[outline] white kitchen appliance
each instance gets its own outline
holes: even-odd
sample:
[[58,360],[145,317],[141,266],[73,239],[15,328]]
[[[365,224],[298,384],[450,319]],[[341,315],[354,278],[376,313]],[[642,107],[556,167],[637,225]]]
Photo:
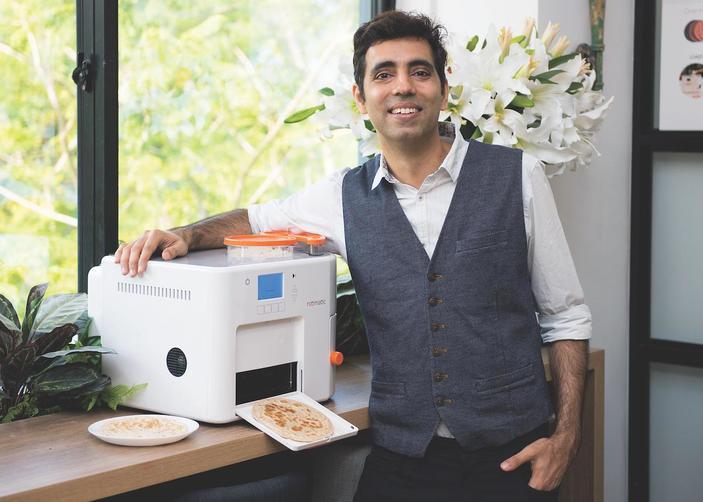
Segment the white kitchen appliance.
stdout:
[[341,364],[341,354],[335,352],[336,262],[333,255],[319,252],[318,241],[303,242],[295,248],[284,236],[270,235],[262,239],[276,243],[267,249],[254,242],[257,236],[229,248],[195,252],[171,261],[152,259],[142,277],[124,276],[112,256],[107,256],[88,273],[89,305],[93,334],[101,336],[103,346],[115,349],[117,354],[103,356],[103,372],[111,377],[113,385],[147,383],[147,387],[123,404],[131,407],[181,416],[212,423],[225,423],[238,419],[236,407],[264,398],[299,391],[317,401],[327,400],[334,392],[335,365]]

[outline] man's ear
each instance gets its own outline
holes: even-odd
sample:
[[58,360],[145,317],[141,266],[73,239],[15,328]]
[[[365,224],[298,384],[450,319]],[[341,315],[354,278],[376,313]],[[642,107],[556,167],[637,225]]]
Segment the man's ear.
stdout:
[[360,89],[356,83],[352,85],[352,93],[361,114],[366,114],[367,112],[365,106],[365,101],[362,93]]

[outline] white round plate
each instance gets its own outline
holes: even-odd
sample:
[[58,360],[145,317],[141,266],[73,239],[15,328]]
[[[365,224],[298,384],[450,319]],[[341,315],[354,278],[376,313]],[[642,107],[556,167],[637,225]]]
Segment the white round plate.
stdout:
[[[92,424],[88,427],[88,431],[96,437],[106,442],[119,445],[130,446],[151,446],[172,443],[183,439],[198,429],[199,425],[196,421],[178,416],[145,414],[143,415],[132,415],[115,417],[99,421]],[[121,421],[139,419],[145,418],[156,418],[184,425],[186,427],[186,431],[155,437],[138,437],[128,431],[121,435],[107,434],[104,433],[104,428],[111,423]]]

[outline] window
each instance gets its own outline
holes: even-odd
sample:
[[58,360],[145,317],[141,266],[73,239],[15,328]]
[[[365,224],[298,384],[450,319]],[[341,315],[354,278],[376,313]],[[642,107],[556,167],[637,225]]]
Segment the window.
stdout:
[[0,122],[0,291],[17,307],[24,311],[24,299],[32,285],[47,281],[51,284],[49,293],[75,292],[77,288],[77,124],[75,88],[70,76],[75,64],[76,17],[74,0],[57,0],[50,2],[35,0],[4,0],[0,5]]
[[[276,197],[282,197],[340,167],[357,164],[356,144],[347,133],[321,143],[315,120],[285,127],[280,121],[291,112],[320,102],[316,90],[334,77],[338,58],[351,58],[351,36],[358,24],[380,11],[392,9],[395,2],[370,0],[226,1],[199,4],[182,0],[105,2],[92,0],[7,0],[0,3],[0,245],[0,292],[18,305],[32,285],[49,280],[51,293],[85,291],[88,270],[115,249],[118,235],[127,241],[147,227],[168,227],[191,222],[210,214]],[[91,61],[90,91],[77,91],[70,77],[79,52]]]
[[282,120],[295,111],[320,103],[321,95],[315,92],[335,77],[340,59],[351,60],[351,39],[359,21],[359,1],[281,0],[194,2],[179,0],[148,2],[122,0],[119,5],[119,238],[126,241],[136,238],[146,228],[168,228],[193,222],[210,215],[257,202],[286,196],[336,169],[357,164],[357,149],[351,133],[338,132],[332,140],[320,141],[319,125],[313,119],[287,126]]

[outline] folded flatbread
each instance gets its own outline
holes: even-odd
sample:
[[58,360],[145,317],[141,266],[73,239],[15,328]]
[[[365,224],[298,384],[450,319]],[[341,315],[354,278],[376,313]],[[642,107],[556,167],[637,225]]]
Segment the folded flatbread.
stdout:
[[333,434],[333,426],[330,420],[322,413],[303,403],[296,400],[284,398],[272,398],[256,403],[253,407],[252,414],[255,419],[273,430],[282,437],[302,442],[310,442],[329,437]]

